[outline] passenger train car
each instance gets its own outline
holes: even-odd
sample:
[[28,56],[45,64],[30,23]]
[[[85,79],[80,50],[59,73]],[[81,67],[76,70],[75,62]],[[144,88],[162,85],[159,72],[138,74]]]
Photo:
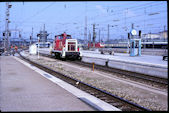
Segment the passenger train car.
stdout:
[[[168,48],[168,42],[141,42],[141,47],[144,48],[150,48],[159,49],[163,49]],[[105,47],[110,46],[108,47],[115,48],[127,48],[128,44],[127,42],[120,42],[122,43],[108,44],[104,44]]]
[[[96,43],[95,44],[95,48],[104,48],[104,44],[102,43],[98,43],[100,42]],[[88,48],[91,47],[93,47],[93,43],[88,43]]]

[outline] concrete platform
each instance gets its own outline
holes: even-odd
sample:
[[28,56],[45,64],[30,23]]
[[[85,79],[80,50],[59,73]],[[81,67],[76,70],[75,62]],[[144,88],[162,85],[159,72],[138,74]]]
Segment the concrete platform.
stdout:
[[168,78],[168,62],[162,60],[162,56],[158,56],[146,55],[137,56],[133,57],[129,56],[129,54],[125,53],[115,53],[114,55],[104,54],[99,53],[101,52],[95,51],[84,51],[83,49],[82,53],[83,57],[82,56],[82,61],[91,63],[94,62],[96,64],[100,65],[101,62],[101,65],[106,65],[106,63],[107,61],[107,65],[110,67],[126,70],[136,72],[145,74],[159,77],[164,78]]
[[103,110],[107,110],[111,111],[116,110],[120,110],[116,108],[84,92],[76,89],[72,86],[63,82],[62,80],[58,79],[47,73],[29,64],[22,61],[15,57],[11,56],[1,56],[0,59],[0,101],[0,110],[3,111],[88,111]]

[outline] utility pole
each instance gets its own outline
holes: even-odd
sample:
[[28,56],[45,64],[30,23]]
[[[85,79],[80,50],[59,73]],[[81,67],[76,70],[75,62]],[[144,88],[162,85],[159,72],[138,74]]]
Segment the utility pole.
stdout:
[[[133,35],[130,35],[130,34],[129,32],[128,34],[128,38],[127,51],[128,55],[130,51],[129,52],[130,41],[129,43],[130,37],[131,36],[132,40],[133,39]],[[132,23],[131,29],[134,29],[134,24]]]
[[31,43],[32,45],[33,37],[33,28],[32,26],[32,30],[31,39]]
[[108,37],[107,41],[109,44],[109,23],[108,26],[108,36],[106,37]]
[[[134,24],[132,22],[132,29],[134,29]],[[133,38],[133,34],[131,37]]]
[[9,5],[9,2],[6,2],[6,19],[5,32],[4,45],[4,46],[6,50],[6,51],[10,51],[9,50],[10,43],[9,36],[11,36],[11,34],[9,30],[9,22],[10,24],[9,18],[9,14],[10,16],[9,11],[9,7],[10,9],[12,5]]
[[144,10],[144,33],[145,31],[145,24],[146,20],[145,22],[146,18],[146,7]]
[[134,24],[132,22],[132,29],[134,29]]
[[85,25],[84,34],[84,38],[85,42],[89,42],[87,40],[87,14],[86,14],[87,2],[85,5]]
[[95,41],[96,35],[95,31],[96,27],[95,29],[95,24],[93,24],[93,47],[95,47]]
[[87,16],[85,16],[85,25],[84,38],[85,42],[87,42]]
[[22,43],[20,31],[19,32],[19,36],[20,44],[18,45],[22,46]]
[[126,22],[126,14],[128,11],[128,7],[126,12],[125,10],[125,31],[127,31]]
[[165,31],[166,25],[164,25],[164,33]]
[[165,30],[166,26],[164,24],[164,29],[163,36],[165,42]]
[[17,26],[15,26],[15,38],[16,38]]
[[89,49],[91,46],[91,34],[89,30]]
[[101,43],[100,34],[100,28],[99,31],[99,43]]

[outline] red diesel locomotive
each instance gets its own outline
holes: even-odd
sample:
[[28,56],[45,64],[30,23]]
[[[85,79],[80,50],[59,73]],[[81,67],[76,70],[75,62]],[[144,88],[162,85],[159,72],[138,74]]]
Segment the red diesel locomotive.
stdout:
[[64,31],[64,33],[60,35],[56,35],[55,38],[55,40],[53,42],[53,46],[51,52],[51,54],[53,54],[57,57],[65,59],[67,58],[76,59],[81,59],[82,55],[78,46],[78,44],[77,39],[72,39],[71,35],[67,35]]

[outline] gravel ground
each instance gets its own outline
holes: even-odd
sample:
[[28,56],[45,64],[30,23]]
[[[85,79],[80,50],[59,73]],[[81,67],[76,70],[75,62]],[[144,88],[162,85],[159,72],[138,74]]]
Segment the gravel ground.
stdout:
[[[107,74],[106,76],[110,76],[108,77],[102,76],[98,73],[102,73],[104,72],[94,71],[93,73],[92,69],[81,67],[74,64],[71,64],[67,62],[63,62],[56,59],[47,58],[47,57],[40,56],[40,60],[36,55],[30,55],[26,52],[24,52],[24,55],[28,57],[30,59],[34,61],[47,66],[51,68],[56,71],[58,71],[64,74],[68,75],[72,77],[80,80],[84,82],[92,85],[98,88],[105,90],[121,97],[128,100],[143,106],[148,108],[154,111],[167,111],[168,109],[168,92],[166,88],[166,94],[162,94],[158,93],[160,91],[154,92],[152,92],[150,88],[150,90],[145,90],[147,87],[145,89],[143,88],[137,87],[137,85],[134,85],[128,84],[125,82],[120,82],[114,79],[113,80],[114,75]],[[112,80],[111,78],[112,76]]]

